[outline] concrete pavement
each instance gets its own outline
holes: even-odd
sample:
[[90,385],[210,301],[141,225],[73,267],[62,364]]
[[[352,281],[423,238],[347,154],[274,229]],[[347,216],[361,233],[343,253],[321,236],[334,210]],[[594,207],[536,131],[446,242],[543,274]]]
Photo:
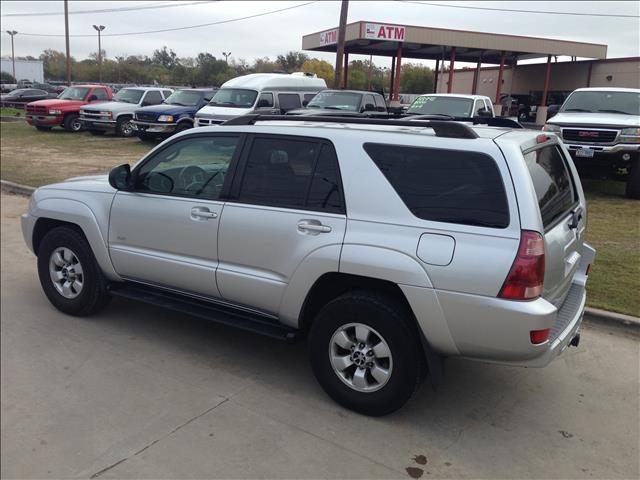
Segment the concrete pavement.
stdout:
[[304,343],[292,346],[145,305],[116,299],[99,315],[83,319],[66,316],[53,309],[42,294],[36,274],[35,258],[24,246],[19,228],[19,214],[26,208],[27,198],[2,194],[1,331],[1,477],[6,478],[523,478],[639,478],[640,372],[640,341],[630,330],[586,324],[580,347],[569,349],[546,369],[507,368],[459,360],[446,361],[444,384],[434,393],[426,383],[403,410],[385,418],[367,418],[343,409],[329,399],[314,380],[307,359]]

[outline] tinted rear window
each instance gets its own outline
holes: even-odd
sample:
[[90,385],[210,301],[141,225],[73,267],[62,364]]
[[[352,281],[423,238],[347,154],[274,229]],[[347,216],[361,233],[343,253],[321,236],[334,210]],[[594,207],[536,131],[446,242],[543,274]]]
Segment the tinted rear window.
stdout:
[[506,228],[509,223],[509,212],[507,198],[499,169],[492,158],[482,153],[378,144],[365,144],[364,149],[388,180],[411,212],[417,217],[427,220],[496,228]]
[[547,146],[527,153],[524,157],[531,176],[538,201],[544,227],[548,226],[561,216],[571,210],[577,199],[574,186],[572,182],[565,158],[557,146]]

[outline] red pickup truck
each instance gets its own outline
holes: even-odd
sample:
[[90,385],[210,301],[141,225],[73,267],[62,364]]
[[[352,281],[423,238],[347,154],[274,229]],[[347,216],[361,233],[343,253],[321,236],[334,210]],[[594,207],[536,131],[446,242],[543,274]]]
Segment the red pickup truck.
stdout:
[[26,105],[26,121],[39,130],[49,130],[55,126],[60,126],[68,131],[76,132],[84,128],[79,118],[80,107],[90,103],[106,102],[112,100],[113,92],[109,86],[88,84],[89,85],[76,85],[66,88],[57,98],[32,102]]

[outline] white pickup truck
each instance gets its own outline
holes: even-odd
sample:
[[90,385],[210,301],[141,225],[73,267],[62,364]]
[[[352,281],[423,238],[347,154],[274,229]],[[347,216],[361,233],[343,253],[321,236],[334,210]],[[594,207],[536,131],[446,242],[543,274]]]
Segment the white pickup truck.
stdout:
[[551,118],[544,127],[545,131],[557,133],[569,151],[580,171],[597,169],[600,173],[615,174],[622,170],[627,170],[626,197],[640,199],[640,167],[639,163],[640,141],[640,89],[618,88],[605,88],[582,88],[571,93],[560,109],[558,114]]

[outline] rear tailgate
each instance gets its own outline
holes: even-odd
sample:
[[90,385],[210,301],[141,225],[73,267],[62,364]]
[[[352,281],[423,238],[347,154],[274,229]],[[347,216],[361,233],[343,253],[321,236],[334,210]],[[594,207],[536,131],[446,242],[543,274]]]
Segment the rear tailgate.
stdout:
[[524,152],[525,163],[529,171],[537,198],[543,225],[543,233],[545,244],[545,272],[543,298],[559,308],[564,302],[572,285],[573,278],[580,267],[586,229],[586,213],[580,181],[571,164],[571,160],[557,144],[548,142],[540,146]]

